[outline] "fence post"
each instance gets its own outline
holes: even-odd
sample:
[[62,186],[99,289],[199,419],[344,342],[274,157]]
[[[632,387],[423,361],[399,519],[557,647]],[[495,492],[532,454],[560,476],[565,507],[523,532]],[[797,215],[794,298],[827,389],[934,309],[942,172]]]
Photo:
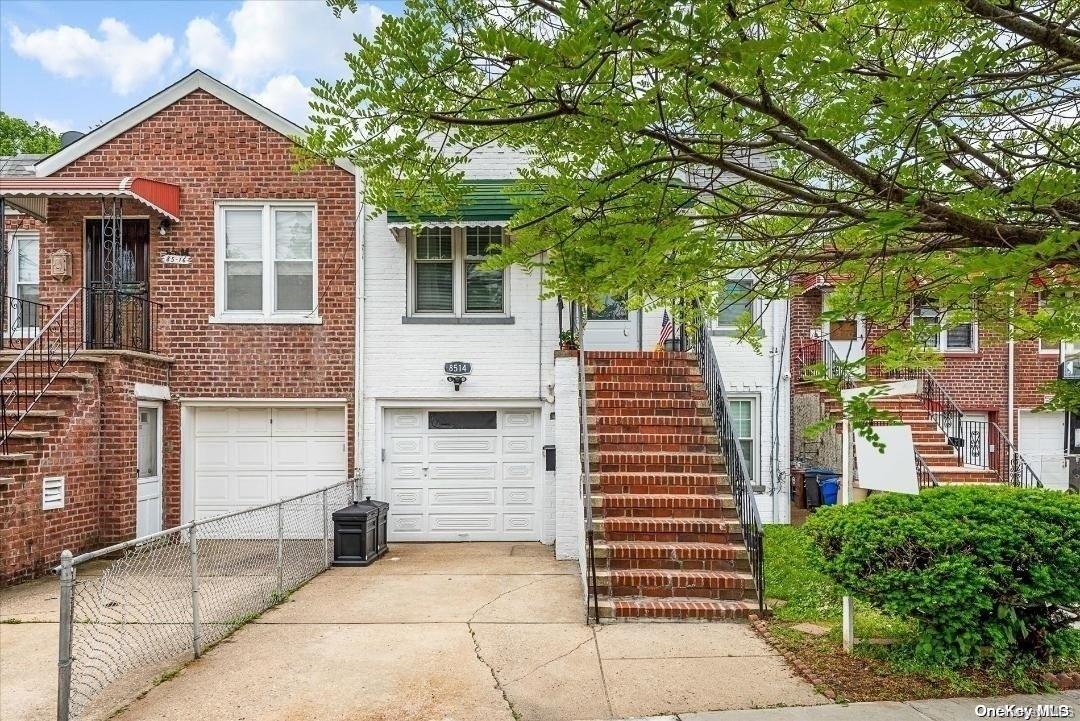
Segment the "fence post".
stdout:
[[329,549],[328,509],[327,494],[325,488],[321,494],[322,520],[323,550],[324,566],[328,568],[330,564]]
[[283,580],[283,558],[284,554],[283,541],[283,501],[279,501],[277,509],[277,589],[278,601],[282,599],[284,589]]
[[197,526],[193,523],[189,532],[190,562],[191,577],[192,629],[193,655],[196,660],[201,656],[201,619],[199,593],[199,566],[196,533]]
[[59,631],[57,714],[58,721],[68,721],[70,712],[70,697],[72,668],[73,596],[75,573],[73,565],[73,556],[70,550],[64,549],[61,554],[60,584],[60,608]]

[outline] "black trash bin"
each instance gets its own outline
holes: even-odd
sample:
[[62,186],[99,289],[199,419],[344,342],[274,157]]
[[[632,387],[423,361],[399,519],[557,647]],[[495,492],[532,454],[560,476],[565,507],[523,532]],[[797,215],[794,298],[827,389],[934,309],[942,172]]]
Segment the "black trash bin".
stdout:
[[382,501],[374,501],[368,496],[364,501],[370,503],[377,507],[379,512],[378,517],[376,539],[376,557],[383,555],[388,549],[387,532],[388,516],[390,503]]
[[825,478],[834,477],[839,475],[835,470],[825,467],[810,467],[805,469],[804,473],[805,481],[805,492],[806,508],[810,510],[814,510],[823,504],[823,500],[821,488],[821,483]]
[[334,566],[368,566],[385,551],[385,544],[380,552],[378,543],[380,508],[375,502],[357,502],[336,511],[332,515],[334,526]]

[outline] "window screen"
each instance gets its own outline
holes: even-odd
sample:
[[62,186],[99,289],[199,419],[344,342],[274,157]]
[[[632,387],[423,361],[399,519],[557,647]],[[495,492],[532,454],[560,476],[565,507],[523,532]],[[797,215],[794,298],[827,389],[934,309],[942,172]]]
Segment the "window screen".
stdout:
[[428,429],[444,430],[467,429],[489,429],[493,430],[497,428],[497,411],[429,411],[428,416]]

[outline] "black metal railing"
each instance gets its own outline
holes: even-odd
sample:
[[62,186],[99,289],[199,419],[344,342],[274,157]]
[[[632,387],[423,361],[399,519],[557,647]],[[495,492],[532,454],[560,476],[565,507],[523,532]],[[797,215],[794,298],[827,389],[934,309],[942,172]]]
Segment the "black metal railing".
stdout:
[[939,482],[933,472],[919,453],[915,451],[916,476],[918,481],[918,486],[920,490],[939,487]]
[[961,463],[966,466],[993,470],[997,481],[1004,484],[1028,488],[1042,487],[1042,482],[999,426],[991,421],[969,420],[962,419],[959,424],[959,437],[955,443]]
[[891,369],[881,374],[886,378],[898,380],[919,380],[918,395],[924,408],[938,427],[946,435],[949,445],[958,449],[962,444],[961,426],[964,414],[945,389],[927,369]]
[[114,288],[87,288],[87,339],[86,347],[92,349],[108,349],[152,352],[156,351],[154,331],[161,307],[160,303],[151,300],[142,293],[134,293]]
[[729,403],[707,323],[700,317],[694,346],[700,370],[706,389],[737,511],[744,542],[749,555],[749,563],[757,596],[759,612],[765,612],[765,599],[763,557],[763,529],[750,476],[741,446],[735,432]]
[[0,312],[0,328],[3,332],[3,342],[5,348],[21,348],[33,337],[37,330],[48,317],[48,305],[38,302],[4,295]]
[[[600,623],[599,600],[598,596],[592,499],[592,483],[590,463],[590,447],[588,433],[588,417],[586,383],[586,353],[583,347],[578,349],[578,371],[580,414],[580,449],[582,469],[581,486],[581,494],[584,510],[585,552],[586,609],[586,622]],[[584,331],[584,319],[577,316],[584,313],[584,308],[579,304],[571,304],[571,328],[578,328]]]
[[0,375],[0,447],[3,453],[8,453],[11,434],[37,402],[74,355],[84,344],[84,320],[83,309],[85,298],[84,289],[80,288],[66,301],[52,317],[39,328],[37,334],[24,346],[19,354]]

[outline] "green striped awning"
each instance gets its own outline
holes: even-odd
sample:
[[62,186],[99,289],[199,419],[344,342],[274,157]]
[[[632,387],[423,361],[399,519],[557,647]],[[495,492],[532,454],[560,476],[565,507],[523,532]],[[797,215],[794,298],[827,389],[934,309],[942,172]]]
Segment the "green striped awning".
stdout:
[[505,225],[519,208],[520,199],[532,197],[532,193],[515,191],[513,187],[517,181],[511,179],[466,180],[467,195],[464,203],[454,211],[445,215],[423,214],[411,217],[400,209],[390,209],[387,214],[388,224],[391,230],[414,227],[418,224],[422,227],[448,227],[486,225]]

